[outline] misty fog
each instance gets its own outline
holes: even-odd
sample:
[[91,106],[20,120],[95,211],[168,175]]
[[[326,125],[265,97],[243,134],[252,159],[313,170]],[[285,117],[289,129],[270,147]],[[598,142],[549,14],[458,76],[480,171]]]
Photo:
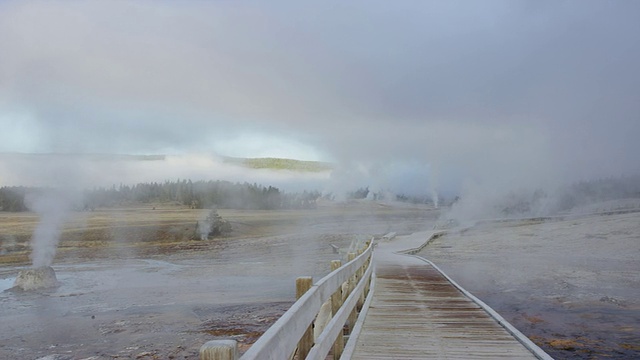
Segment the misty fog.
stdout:
[[[491,1],[482,3],[425,1],[393,4],[377,1],[301,5],[285,1],[270,4],[185,1],[178,4],[148,1],[117,3],[105,1],[84,2],[4,1],[0,6],[0,128],[0,152],[88,154],[167,154],[166,164],[120,164],[115,168],[78,162],[80,181],[118,184],[121,177],[136,182],[183,178],[253,178],[239,169],[221,168],[208,154],[254,157],[272,156],[333,162],[338,170],[326,181],[327,174],[300,177],[264,172],[258,178],[264,184],[333,191],[364,186],[414,194],[439,192],[480,197],[499,192],[500,197],[520,189],[543,189],[547,194],[573,183],[640,173],[638,141],[633,137],[640,132],[638,92],[640,52],[638,6],[635,2],[582,1]],[[58,177],[55,161],[35,165],[2,158],[0,184],[9,185]]]
[[[0,355],[30,358],[73,350],[90,356],[142,358],[159,354],[190,358],[222,323],[256,334],[292,301],[291,280],[305,270],[315,275],[326,273],[332,252],[392,231],[400,234],[458,225],[465,227],[489,219],[527,219],[452,232],[426,250],[501,301],[515,301],[504,309],[517,313],[533,290],[563,312],[565,294],[588,312],[610,306],[628,321],[635,313],[619,304],[637,304],[615,293],[628,287],[635,298],[637,273],[631,254],[637,246],[637,213],[640,208],[640,20],[640,2],[593,0],[382,1],[370,0],[308,2],[282,1],[30,1],[0,0],[0,210],[7,233],[0,236],[0,288],[9,288],[18,269],[56,265],[61,286],[45,296],[0,292],[2,320]],[[316,169],[254,168],[231,159],[277,158],[318,162]],[[234,230],[211,241],[211,219],[218,215]],[[512,283],[500,287],[492,275],[497,267],[513,276]],[[138,198],[134,195],[151,188],[164,190],[162,196]],[[225,199],[213,198],[218,185],[227,191]],[[517,280],[526,272],[537,289]]]

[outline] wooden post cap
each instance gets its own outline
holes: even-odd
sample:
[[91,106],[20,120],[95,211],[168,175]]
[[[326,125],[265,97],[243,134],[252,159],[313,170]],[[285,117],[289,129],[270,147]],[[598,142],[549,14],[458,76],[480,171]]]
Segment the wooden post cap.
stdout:
[[199,353],[200,353],[200,360],[237,360],[237,342],[234,340],[213,340],[208,342],[201,346]]

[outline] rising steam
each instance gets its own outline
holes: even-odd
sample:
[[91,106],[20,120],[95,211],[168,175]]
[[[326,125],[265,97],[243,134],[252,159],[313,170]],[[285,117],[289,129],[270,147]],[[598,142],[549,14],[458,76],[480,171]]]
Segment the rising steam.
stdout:
[[212,230],[212,223],[210,217],[210,211],[208,210],[204,210],[206,211],[203,211],[197,223],[197,227],[199,235],[201,240],[207,240],[209,234]]
[[32,252],[31,256],[33,267],[37,268],[41,267],[50,266],[53,262],[64,224],[68,219],[70,215],[72,207],[72,203],[69,196],[66,196],[63,192],[54,190],[49,190],[44,192],[35,194],[30,194],[25,198],[25,202],[28,208],[39,215],[40,220],[34,231],[31,241]]

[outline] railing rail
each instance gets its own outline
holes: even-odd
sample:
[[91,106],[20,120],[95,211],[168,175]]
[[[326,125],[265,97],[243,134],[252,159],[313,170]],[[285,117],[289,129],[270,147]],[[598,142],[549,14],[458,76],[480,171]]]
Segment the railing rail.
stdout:
[[[301,357],[308,359],[324,359],[331,349],[337,338],[342,335],[343,326],[349,319],[351,329],[355,320],[355,312],[358,306],[362,306],[363,300],[368,290],[372,272],[370,264],[373,251],[373,240],[357,257],[330,273],[315,284],[290,307],[251,347],[241,358],[241,360],[266,359],[292,359],[300,340],[316,318],[323,304],[327,301],[332,301],[331,297],[342,289],[343,284],[348,284],[348,296],[331,318],[306,357]],[[236,360],[237,350],[224,350],[225,356],[220,356],[215,347],[221,346],[226,347],[231,346],[229,341],[214,341],[206,343],[201,349],[200,354],[202,360],[216,359],[225,360]]]
[[[324,359],[331,349],[336,339],[343,330],[343,327],[348,318],[351,314],[353,308],[355,308],[359,300],[360,296],[364,291],[366,284],[372,273],[373,267],[369,266],[366,271],[363,277],[364,281],[360,281],[352,293],[348,296],[343,305],[332,318],[316,341],[315,345],[311,349],[311,350],[305,359],[316,359],[314,360]],[[351,324],[352,328],[355,324]]]

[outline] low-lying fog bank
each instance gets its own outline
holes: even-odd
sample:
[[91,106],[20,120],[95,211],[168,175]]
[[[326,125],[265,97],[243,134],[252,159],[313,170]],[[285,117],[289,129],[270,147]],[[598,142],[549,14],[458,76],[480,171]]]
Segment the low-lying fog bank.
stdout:
[[554,221],[520,221],[484,223],[464,231],[453,231],[445,236],[437,239],[423,250],[421,255],[431,260],[464,287],[487,303],[557,359],[572,358],[590,359],[596,357],[628,359],[640,357],[640,268],[637,263],[640,252],[640,212],[623,214],[594,215]]

